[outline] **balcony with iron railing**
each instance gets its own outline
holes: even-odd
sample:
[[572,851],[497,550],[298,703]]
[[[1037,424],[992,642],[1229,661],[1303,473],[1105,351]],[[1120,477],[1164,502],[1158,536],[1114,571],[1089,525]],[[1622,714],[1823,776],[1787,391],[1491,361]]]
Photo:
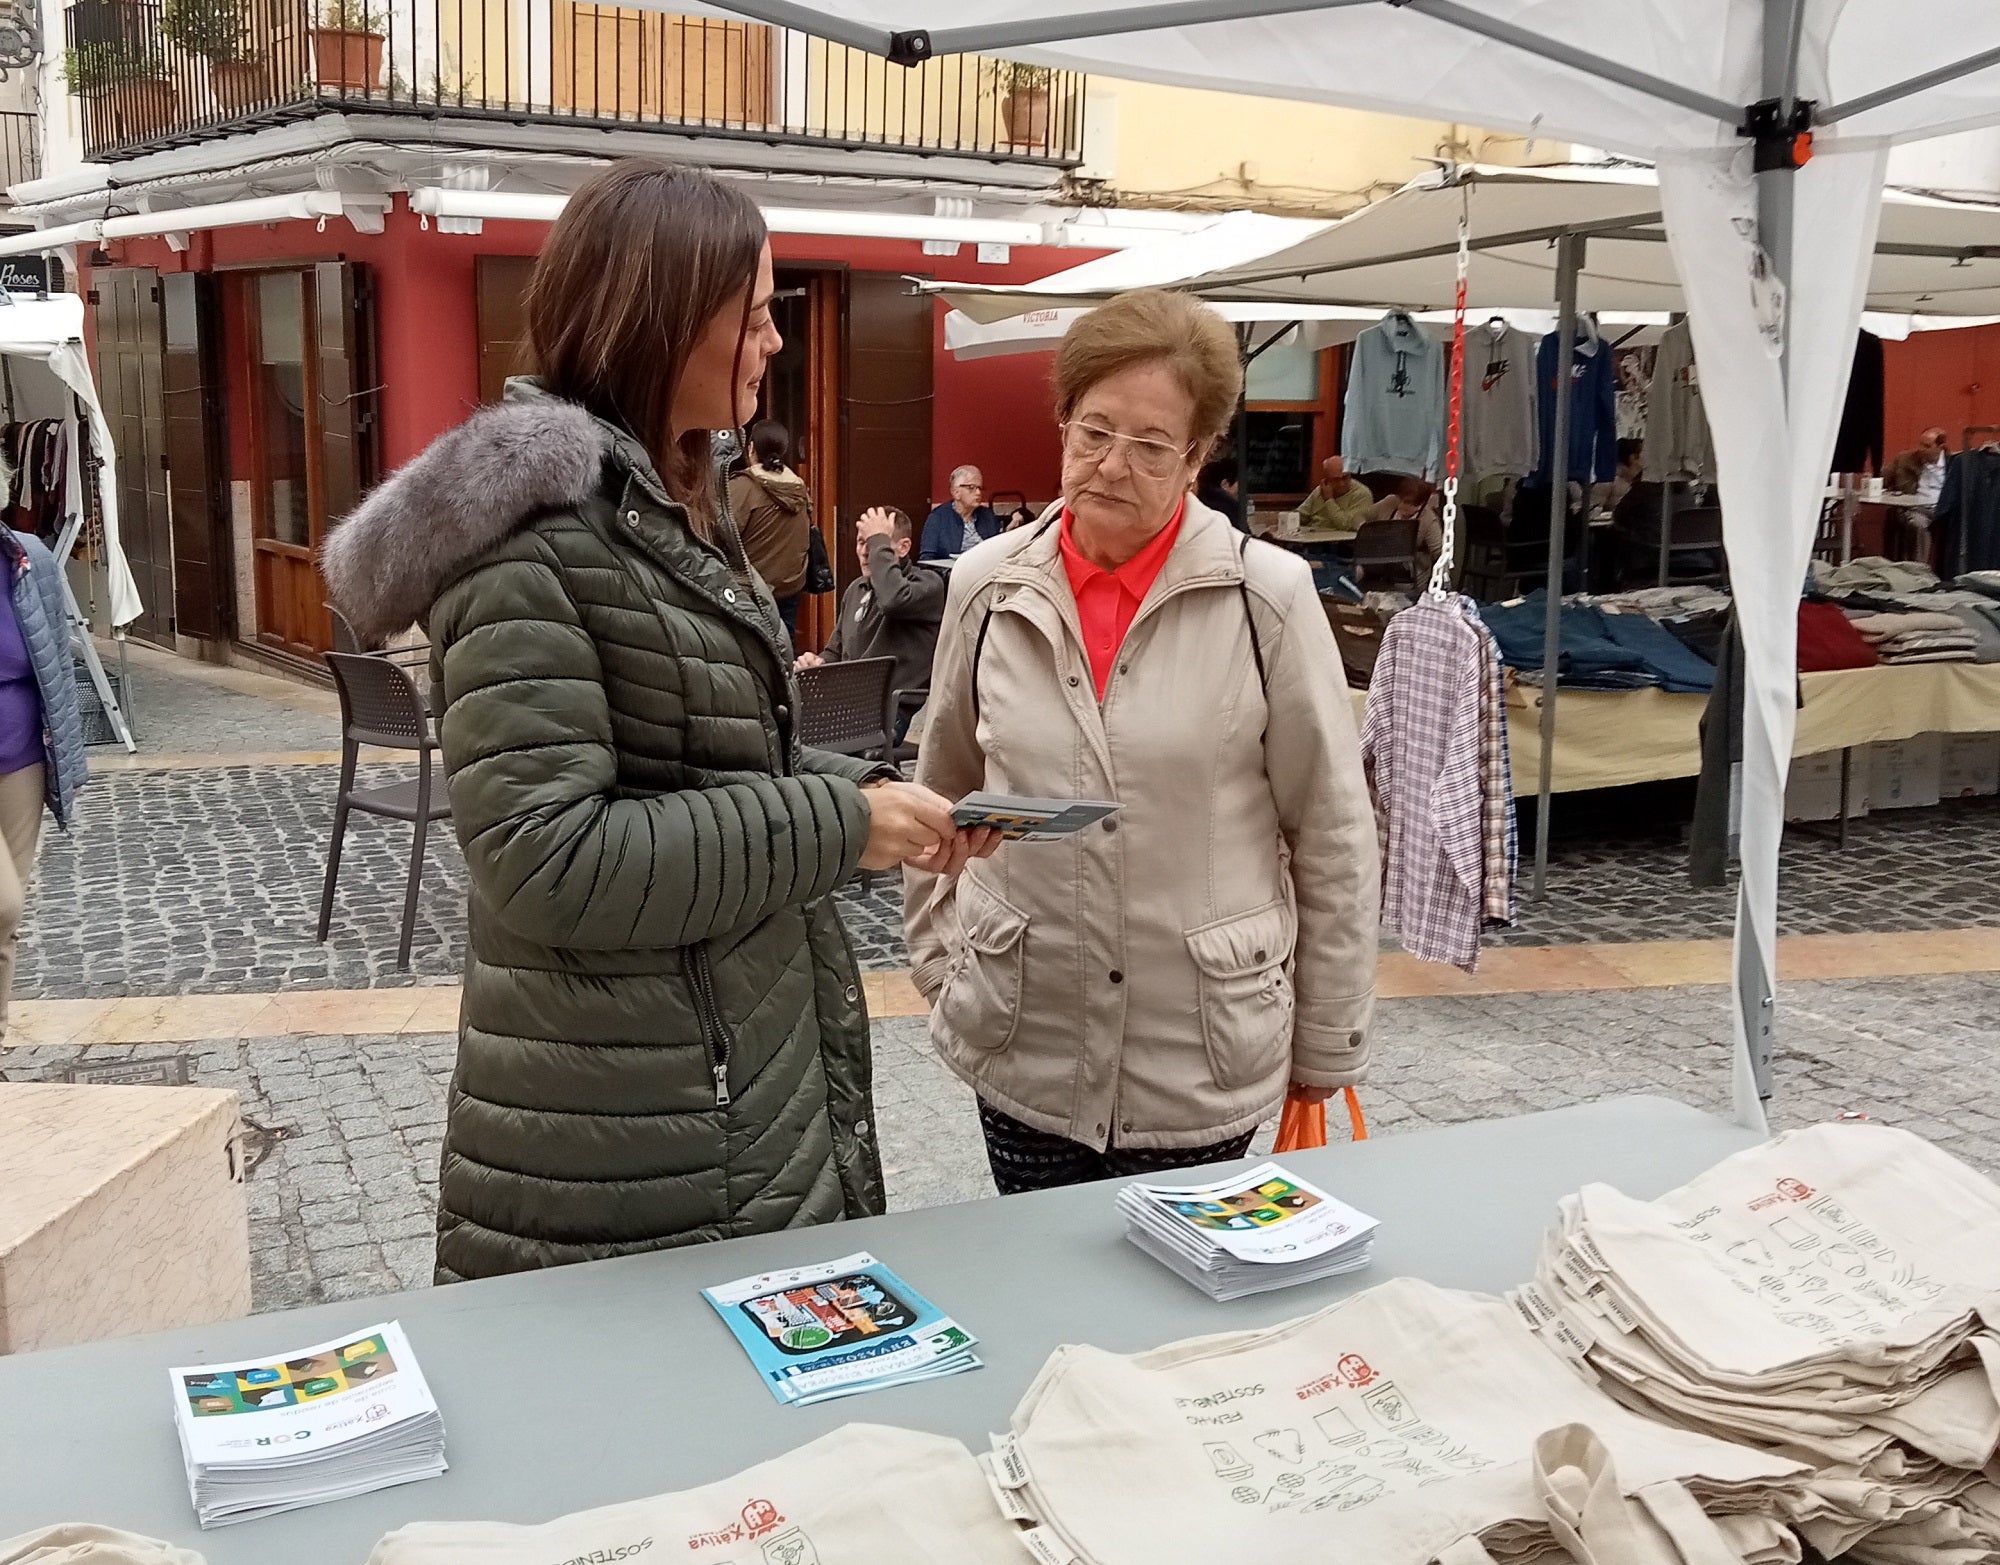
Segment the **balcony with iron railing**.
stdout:
[[6,188],[38,178],[41,170],[41,131],[39,114],[32,110],[0,110],[0,205],[6,204]]
[[85,155],[111,161],[197,139],[233,134],[324,112],[400,114],[649,129],[681,134],[1073,165],[1081,158],[1084,82],[1080,75],[975,56],[940,57],[909,69],[802,33],[752,24],[557,0],[77,0],[66,11],[65,81],[80,105]]

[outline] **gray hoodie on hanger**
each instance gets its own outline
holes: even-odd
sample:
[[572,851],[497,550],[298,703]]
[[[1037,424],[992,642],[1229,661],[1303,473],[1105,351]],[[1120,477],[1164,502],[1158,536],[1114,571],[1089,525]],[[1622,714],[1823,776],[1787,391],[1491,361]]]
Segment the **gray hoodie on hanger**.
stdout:
[[1389,471],[1436,480],[1442,476],[1447,396],[1447,354],[1442,345],[1402,312],[1391,312],[1382,322],[1362,333],[1355,342],[1343,416],[1342,453],[1347,469],[1354,474]]
[[1664,478],[1694,476],[1713,478],[1715,466],[1714,451],[1694,357],[1690,328],[1684,320],[1668,327],[1659,344],[1649,390],[1645,442],[1645,464],[1649,476]]
[[1504,325],[1497,334],[1487,323],[1467,329],[1463,380],[1464,470],[1468,478],[1525,477],[1535,469],[1539,455],[1539,430],[1536,379],[1537,338],[1527,331]]

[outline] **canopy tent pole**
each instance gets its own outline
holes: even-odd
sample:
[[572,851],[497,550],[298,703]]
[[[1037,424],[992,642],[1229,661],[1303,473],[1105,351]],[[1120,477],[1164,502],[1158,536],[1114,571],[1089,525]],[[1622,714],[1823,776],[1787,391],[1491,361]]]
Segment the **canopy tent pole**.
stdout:
[[[1743,1037],[1748,1040],[1751,1072],[1759,1099],[1768,1102],[1772,1096],[1775,1008],[1773,953],[1765,953],[1751,913],[1747,885],[1739,875],[1735,991]],[[1765,156],[1760,142],[1755,175],[1759,239],[1778,287],[1780,384],[1785,388],[1788,418],[1791,404],[1790,289],[1792,277],[1796,158],[1788,154],[1781,159]],[[1797,79],[1801,0],[1765,0],[1762,84],[1767,95],[1777,100],[1779,127],[1791,124]],[[1732,767],[1731,799],[1742,801],[1742,761]],[[1743,721],[1749,722],[1747,701]]]
[[1569,441],[1573,399],[1571,364],[1577,315],[1578,278],[1583,264],[1586,239],[1582,234],[1565,234],[1557,239],[1557,362],[1549,495],[1549,540],[1541,698],[1537,829],[1532,892],[1537,900],[1545,895],[1547,874],[1562,600],[1566,538]]

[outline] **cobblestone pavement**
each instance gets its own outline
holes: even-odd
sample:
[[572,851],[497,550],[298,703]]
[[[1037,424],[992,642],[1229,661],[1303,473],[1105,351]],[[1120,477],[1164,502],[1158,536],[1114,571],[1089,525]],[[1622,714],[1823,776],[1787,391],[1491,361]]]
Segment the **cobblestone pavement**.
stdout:
[[[200,664],[132,642],[125,648],[125,666],[129,681],[128,715],[139,747],[138,764],[160,755],[195,755],[339,750],[338,700],[331,689],[243,669]],[[116,674],[120,664],[115,644],[98,643],[106,668]],[[93,751],[93,760],[123,756],[122,746],[104,746]]]
[[[48,1078],[78,1058],[190,1053],[197,1083],[238,1090],[249,1122],[276,1135],[250,1177],[255,1301],[265,1311],[428,1283],[436,1172],[453,1039],[426,1037],[291,1038],[165,1048],[0,1048],[0,1070],[15,1081]],[[1652,1092],[1720,1111],[1728,1095],[1726,994],[1717,988],[1388,1001],[1381,1008],[1374,1070],[1362,1098],[1374,1133],[1388,1134],[1470,1119],[1500,1117],[1627,1093]],[[1796,983],[1785,988],[1774,1122],[1784,1128],[1855,1110],[1915,1130],[1990,1173],[2000,1173],[2000,1054],[1992,1046],[2000,976]],[[920,1019],[876,1023],[877,1114],[892,1205],[899,1210],[991,1195],[971,1098],[930,1052]]]
[[[314,936],[337,770],[321,766],[252,766],[105,775],[86,790],[78,831],[45,839],[39,882],[22,939],[15,993],[22,998],[267,991],[279,985],[354,988],[456,979],[463,962],[465,865],[447,825],[433,830],[427,860],[411,974],[396,972],[393,957],[410,841],[407,825],[352,817],[330,942],[320,947]],[[2000,799],[1880,814],[1855,823],[1848,850],[1802,832],[1787,836],[1781,873],[1781,932],[1791,934],[1901,931],[2000,924],[2000,881],[1993,844],[2000,829]],[[1496,938],[1508,945],[1726,937],[1733,926],[1734,890],[1690,890],[1676,829],[1553,844],[1548,899],[1522,901],[1520,926]],[[860,960],[871,969],[905,966],[899,884],[882,876],[871,895],[851,887],[840,895]],[[412,775],[387,766],[362,768],[364,784]]]

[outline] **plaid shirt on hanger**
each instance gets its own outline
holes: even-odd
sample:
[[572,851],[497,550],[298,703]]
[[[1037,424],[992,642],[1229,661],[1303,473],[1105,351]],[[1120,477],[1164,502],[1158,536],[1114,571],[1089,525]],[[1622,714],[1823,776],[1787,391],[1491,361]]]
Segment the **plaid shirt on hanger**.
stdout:
[[1362,761],[1374,797],[1383,848],[1384,923],[1397,931],[1406,950],[1423,960],[1448,962],[1470,971],[1477,966],[1485,900],[1487,756],[1481,722],[1482,704],[1491,699],[1492,668],[1488,641],[1468,623],[1460,597],[1438,600],[1426,596],[1391,620],[1384,633],[1368,696],[1362,732]]

